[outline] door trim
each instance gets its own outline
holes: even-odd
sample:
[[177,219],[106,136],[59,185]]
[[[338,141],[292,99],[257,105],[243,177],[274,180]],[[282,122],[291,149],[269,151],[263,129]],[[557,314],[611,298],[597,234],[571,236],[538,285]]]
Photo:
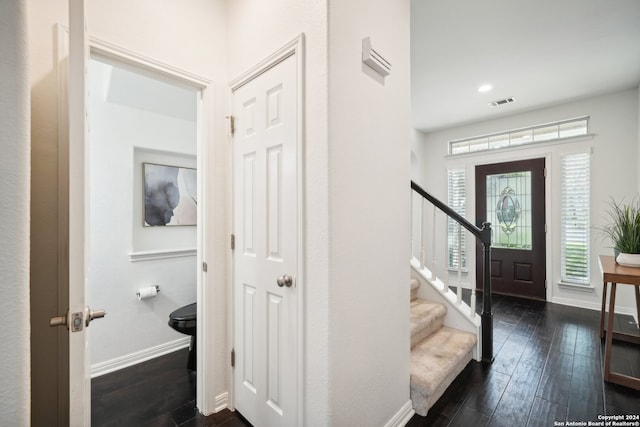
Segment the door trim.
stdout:
[[136,52],[115,44],[93,37],[89,36],[90,53],[107,57],[113,59],[118,62],[133,65],[137,67],[145,68],[157,74],[158,73],[165,75],[173,80],[179,80],[191,87],[199,90],[212,89],[213,85],[212,81],[206,78],[147,56]]
[[[211,80],[103,40],[89,36],[89,58],[93,55],[106,57],[122,64],[134,66],[138,69],[145,69],[156,75],[161,75],[199,91],[199,104],[197,110],[197,153],[198,199],[204,201],[198,204],[197,259],[197,266],[201,266],[207,258],[206,222],[208,213],[207,205],[208,159],[210,155],[207,142],[214,138],[214,85]],[[69,28],[59,23],[57,31],[58,79],[59,100],[58,105],[58,209],[60,213],[58,221],[59,250],[58,269],[59,306],[62,314],[68,305],[68,250],[67,237],[69,232],[68,219],[69,194],[67,189],[69,181],[69,139],[67,97],[68,82],[67,78],[69,47]],[[212,385],[216,383],[214,369],[207,369],[208,366],[215,366],[215,342],[208,342],[205,330],[214,330],[213,316],[205,313],[213,313],[214,301],[213,290],[206,286],[206,274],[198,267],[197,282],[198,317],[201,325],[207,325],[198,329],[198,340],[197,393],[196,400],[197,406],[203,414],[213,413],[220,404],[217,400]],[[60,380],[59,393],[60,409],[68,412],[68,395],[69,383],[65,384]],[[68,348],[65,349],[65,342],[61,341],[59,352],[59,372],[68,371]],[[66,330],[60,329],[60,334],[68,334]],[[85,176],[88,176],[88,165],[85,169]]]
[[212,313],[214,304],[212,292],[206,285],[206,276],[200,267],[207,258],[206,248],[207,210],[208,178],[207,160],[209,153],[207,140],[213,137],[213,114],[211,114],[212,98],[214,86],[211,80],[171,65],[97,38],[89,37],[90,53],[108,58],[120,63],[163,75],[173,81],[178,81],[199,91],[199,104],[197,110],[197,159],[198,199],[203,201],[197,205],[198,225],[196,249],[198,318],[200,326],[197,331],[198,346],[197,351],[197,386],[196,404],[202,413],[213,413],[216,407],[215,391],[209,385],[215,384],[214,371],[206,366],[214,366],[214,356],[213,347],[216,343],[209,343],[205,331],[210,331],[215,327],[212,316],[207,316],[206,313]]
[[[303,425],[304,391],[304,337],[305,322],[304,309],[305,294],[304,245],[305,240],[304,229],[304,166],[304,93],[305,83],[304,79],[305,71],[305,35],[302,33],[267,57],[240,75],[229,82],[229,100],[232,100],[236,90],[286,59],[295,55],[297,72],[296,78],[297,90],[297,105],[296,118],[298,126],[296,138],[297,160],[297,188],[298,204],[297,211],[298,227],[297,232],[298,236],[297,249],[298,253],[297,266],[298,270],[297,283],[297,320],[298,325],[297,336],[297,425]],[[228,311],[228,325],[229,349],[234,348],[234,332],[235,328],[234,317],[234,283],[233,268],[234,258],[232,253],[230,271],[232,272],[228,286],[230,296],[228,306],[232,308]],[[235,410],[234,369],[229,369],[228,383],[229,387],[229,407]],[[233,176],[233,148],[230,152],[231,176]],[[234,196],[234,183],[231,179],[231,201]],[[234,140],[229,133],[229,141]]]

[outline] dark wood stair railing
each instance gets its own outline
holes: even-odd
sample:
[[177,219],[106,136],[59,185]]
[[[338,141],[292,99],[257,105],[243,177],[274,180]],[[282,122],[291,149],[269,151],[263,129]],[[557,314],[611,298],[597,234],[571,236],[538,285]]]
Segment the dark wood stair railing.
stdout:
[[482,222],[482,229],[471,223],[447,205],[427,192],[412,180],[411,183],[411,189],[417,193],[474,235],[483,245],[483,308],[481,316],[482,338],[482,361],[485,363],[492,363],[494,359],[493,352],[493,323],[491,281],[491,224],[488,222]]

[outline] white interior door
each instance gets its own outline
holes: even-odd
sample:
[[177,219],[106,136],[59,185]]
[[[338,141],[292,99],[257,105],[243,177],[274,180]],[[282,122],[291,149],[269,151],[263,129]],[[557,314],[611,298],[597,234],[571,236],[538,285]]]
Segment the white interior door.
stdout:
[[90,425],[90,385],[88,352],[86,342],[87,335],[86,331],[91,315],[86,308],[85,295],[87,272],[87,235],[86,231],[88,223],[85,207],[87,173],[85,169],[87,130],[86,110],[87,98],[87,84],[86,73],[89,55],[89,50],[86,26],[85,0],[70,0],[69,5],[69,76],[68,80],[69,126],[69,260],[69,313],[67,319],[69,332],[69,421],[72,426]]
[[235,360],[234,376],[235,406],[254,426],[293,426],[297,425],[298,344],[297,303],[298,285],[298,186],[297,137],[298,133],[297,112],[297,64],[295,56],[290,56],[235,90],[233,94],[233,112],[235,120],[235,130],[233,142],[234,186],[234,225],[236,240],[234,259],[234,338]]
[[[86,12],[84,0],[70,0],[68,38],[65,30],[59,33],[62,39],[59,52],[61,63],[59,70],[62,75],[60,79],[61,119],[59,133],[59,196],[58,200],[60,265],[58,279],[59,294],[68,296],[67,301],[59,300],[60,314],[50,319],[50,325],[67,327],[68,334],[68,352],[60,348],[60,373],[68,373],[68,381],[60,381],[58,389],[59,412],[58,421],[73,426],[90,426],[91,410],[90,376],[86,328],[93,317],[104,317],[104,313],[90,311],[85,302],[87,270],[87,212],[85,208],[87,174],[85,145],[87,138],[87,84],[86,73],[89,55],[89,48],[86,27]],[[68,53],[68,61],[63,61]]]

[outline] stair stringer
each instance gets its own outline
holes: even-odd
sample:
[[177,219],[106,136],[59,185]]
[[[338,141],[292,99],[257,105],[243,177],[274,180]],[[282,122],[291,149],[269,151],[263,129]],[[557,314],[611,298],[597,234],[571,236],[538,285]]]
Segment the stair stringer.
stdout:
[[[411,278],[417,280],[420,284],[417,290],[418,298],[425,299],[441,303],[447,307],[447,314],[444,318],[444,325],[456,329],[474,334],[477,338],[477,342],[472,355],[473,359],[480,362],[482,353],[481,334],[481,322],[480,318],[475,312],[471,318],[468,316],[472,309],[464,302],[457,303],[457,295],[452,291],[438,278],[432,279],[430,271],[425,267],[421,268],[418,259],[411,259]],[[446,292],[442,291],[446,288]]]

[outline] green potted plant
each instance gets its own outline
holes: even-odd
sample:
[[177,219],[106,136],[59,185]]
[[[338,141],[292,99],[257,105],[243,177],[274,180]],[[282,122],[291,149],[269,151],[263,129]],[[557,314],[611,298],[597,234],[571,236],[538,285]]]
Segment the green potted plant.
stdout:
[[616,262],[621,265],[632,267],[640,267],[640,200],[636,196],[630,204],[617,203],[612,199],[609,205],[608,213],[611,223],[604,227],[604,232],[612,241],[614,245],[614,251],[619,252],[616,256]]

